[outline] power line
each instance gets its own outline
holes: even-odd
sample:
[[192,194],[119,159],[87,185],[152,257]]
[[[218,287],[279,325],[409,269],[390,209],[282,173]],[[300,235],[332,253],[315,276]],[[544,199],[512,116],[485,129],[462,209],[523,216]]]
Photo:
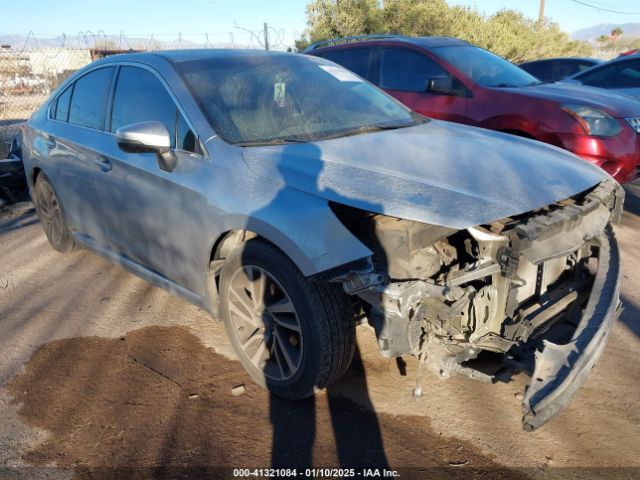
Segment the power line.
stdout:
[[613,13],[631,15],[640,15],[640,12],[628,12],[613,10],[605,8],[578,0],[570,0],[576,3],[581,4],[581,5],[596,9],[597,10]]
[[[622,9],[633,8],[637,6],[637,2],[631,2],[621,3],[618,1],[611,2],[607,1],[603,1],[589,0],[588,3],[598,7],[603,6],[609,8]],[[634,5],[632,7],[630,3]]]

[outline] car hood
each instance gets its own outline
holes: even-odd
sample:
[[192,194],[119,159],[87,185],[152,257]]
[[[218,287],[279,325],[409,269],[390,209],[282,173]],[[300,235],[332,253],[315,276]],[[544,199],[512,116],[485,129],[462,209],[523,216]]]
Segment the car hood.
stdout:
[[630,101],[628,96],[619,94],[608,90],[587,86],[571,81],[563,81],[559,83],[543,84],[511,89],[515,93],[525,96],[567,104],[578,104],[585,105],[602,110],[617,118],[635,117],[640,115],[640,102],[634,101]]
[[339,138],[312,143],[243,148],[243,156],[247,165],[255,174],[334,202],[380,214],[458,229],[466,228],[536,209],[587,190],[609,176],[603,171],[581,160],[569,152],[534,141],[496,132],[440,121],[433,120],[419,126]]

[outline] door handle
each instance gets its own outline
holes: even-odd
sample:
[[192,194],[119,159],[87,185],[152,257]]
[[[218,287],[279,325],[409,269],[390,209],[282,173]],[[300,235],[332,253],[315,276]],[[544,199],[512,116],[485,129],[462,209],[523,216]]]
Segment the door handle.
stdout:
[[112,163],[107,159],[103,157],[97,157],[94,161],[96,165],[98,165],[103,172],[107,172],[112,170]]

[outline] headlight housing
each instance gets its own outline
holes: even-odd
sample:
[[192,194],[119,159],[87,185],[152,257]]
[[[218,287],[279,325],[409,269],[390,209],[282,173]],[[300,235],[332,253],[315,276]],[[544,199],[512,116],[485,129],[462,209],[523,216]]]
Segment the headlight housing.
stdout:
[[582,105],[570,104],[562,105],[562,110],[572,116],[581,126],[587,135],[602,136],[608,137],[617,135],[621,131],[621,127],[618,121],[606,112],[590,107]]

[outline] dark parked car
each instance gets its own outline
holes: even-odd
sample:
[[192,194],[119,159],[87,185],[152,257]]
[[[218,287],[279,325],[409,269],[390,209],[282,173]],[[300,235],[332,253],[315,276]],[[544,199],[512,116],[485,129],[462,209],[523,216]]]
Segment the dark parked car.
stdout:
[[614,92],[629,95],[634,97],[640,100],[640,55],[628,55],[612,60],[608,62],[589,69],[565,79],[564,82],[583,85],[605,89]]
[[19,134],[10,141],[10,150],[7,159],[0,160],[0,200],[5,203],[13,203],[21,200],[26,199],[27,187],[22,158],[21,145],[21,137]]
[[565,78],[580,72],[603,62],[601,60],[590,58],[552,58],[522,63],[518,66],[544,83],[550,83],[559,81]]
[[602,90],[566,84],[544,84],[520,68],[493,54],[459,39],[432,37],[416,38],[397,36],[366,36],[322,42],[310,46],[305,53],[326,58],[344,66],[383,89],[417,112],[432,117],[510,133],[537,140],[563,148],[604,169],[621,183],[630,182],[640,175],[640,102]]
[[23,158],[29,186],[46,235],[54,248],[65,253],[80,244],[221,317],[240,360],[254,380],[278,395],[297,400],[338,379],[349,366],[355,349],[355,324],[365,316],[375,330],[382,355],[389,357],[416,355],[442,378],[458,373],[492,382],[498,374],[477,366],[485,355],[502,360],[498,365],[533,376],[524,398],[524,428],[535,429],[564,407],[599,358],[619,309],[619,256],[611,225],[620,215],[624,191],[605,172],[560,149],[510,135],[426,119],[342,67],[320,58],[275,52],[199,50],[114,56],[95,62],[71,76],[29,120],[24,131]]

